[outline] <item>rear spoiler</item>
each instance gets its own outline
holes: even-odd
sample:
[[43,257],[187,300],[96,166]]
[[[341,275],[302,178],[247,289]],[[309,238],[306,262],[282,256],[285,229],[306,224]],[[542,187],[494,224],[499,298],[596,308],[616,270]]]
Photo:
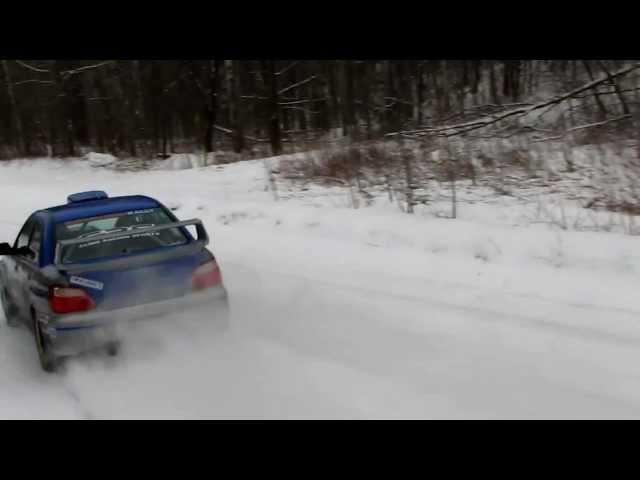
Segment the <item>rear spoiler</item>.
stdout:
[[[161,260],[197,252],[203,249],[209,242],[209,237],[201,219],[192,219],[179,222],[120,232],[107,233],[90,237],[57,241],[55,252],[55,267],[60,270],[70,271],[115,269],[127,265],[138,263],[145,263],[155,260]],[[129,257],[97,262],[69,264],[61,263],[63,249],[69,246],[81,244],[90,244],[142,236],[155,232],[176,228],[184,228],[188,226],[195,226],[198,238],[192,242],[163,251],[137,255]]]

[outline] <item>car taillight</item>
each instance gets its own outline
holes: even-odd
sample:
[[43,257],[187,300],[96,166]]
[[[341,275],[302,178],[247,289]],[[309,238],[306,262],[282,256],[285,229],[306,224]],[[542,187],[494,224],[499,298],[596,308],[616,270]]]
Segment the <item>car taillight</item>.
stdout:
[[49,291],[49,303],[53,312],[60,314],[85,311],[95,308],[95,303],[91,297],[83,290],[78,288],[58,287],[51,287]]
[[221,284],[222,280],[221,272],[215,260],[211,260],[197,268],[192,275],[192,288],[195,290],[201,290]]

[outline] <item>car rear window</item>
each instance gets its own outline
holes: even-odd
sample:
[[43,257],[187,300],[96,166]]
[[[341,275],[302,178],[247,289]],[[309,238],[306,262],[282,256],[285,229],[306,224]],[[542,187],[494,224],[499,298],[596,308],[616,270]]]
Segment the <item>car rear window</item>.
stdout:
[[[135,232],[145,228],[173,223],[168,214],[161,208],[129,211],[106,215],[87,218],[61,223],[56,226],[56,241],[85,238],[88,242],[66,246],[61,253],[61,263],[72,263],[140,252],[156,248],[185,244],[189,240],[179,228],[173,228],[152,232]],[[111,239],[92,241],[92,237],[103,234],[120,232],[131,234],[124,238]]]

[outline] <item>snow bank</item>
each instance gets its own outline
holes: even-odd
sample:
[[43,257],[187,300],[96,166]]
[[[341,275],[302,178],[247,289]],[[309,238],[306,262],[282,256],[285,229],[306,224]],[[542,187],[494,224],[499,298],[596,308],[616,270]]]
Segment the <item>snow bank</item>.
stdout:
[[83,157],[83,158],[93,166],[101,167],[110,165],[117,162],[117,158],[109,154],[98,153],[94,152],[90,152]]

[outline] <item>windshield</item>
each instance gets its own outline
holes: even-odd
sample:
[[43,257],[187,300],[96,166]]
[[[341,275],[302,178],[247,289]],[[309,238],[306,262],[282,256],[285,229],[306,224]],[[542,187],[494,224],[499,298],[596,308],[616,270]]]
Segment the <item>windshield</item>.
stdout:
[[[163,209],[159,208],[149,209],[130,211],[96,217],[88,218],[61,223],[56,226],[56,235],[57,241],[73,239],[86,238],[88,242],[68,246],[64,248],[61,257],[61,263],[71,263],[139,252],[159,247],[164,247],[185,244],[189,240],[179,228],[172,228],[159,231],[136,234],[136,230],[173,223],[173,221]],[[132,232],[129,236],[121,238],[91,241],[92,237],[99,235],[117,232]]]

